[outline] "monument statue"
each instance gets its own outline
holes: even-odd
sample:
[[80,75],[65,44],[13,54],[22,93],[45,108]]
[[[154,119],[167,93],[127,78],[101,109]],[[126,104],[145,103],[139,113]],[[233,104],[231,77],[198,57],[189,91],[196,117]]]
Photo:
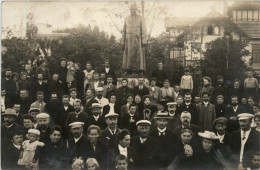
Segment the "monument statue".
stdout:
[[145,71],[146,70],[145,57],[145,47],[147,43],[147,32],[144,19],[143,17],[137,14],[137,7],[135,3],[131,5],[130,10],[130,14],[125,20],[123,36],[123,51],[124,49],[123,58],[123,62],[122,66],[123,70],[127,71],[131,70],[131,72],[137,72],[141,70]]

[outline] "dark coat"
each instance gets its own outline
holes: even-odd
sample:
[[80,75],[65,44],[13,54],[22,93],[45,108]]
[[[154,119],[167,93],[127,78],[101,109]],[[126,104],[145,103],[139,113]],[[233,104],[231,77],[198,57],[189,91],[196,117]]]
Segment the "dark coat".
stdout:
[[[254,152],[259,150],[259,134],[253,129],[251,129],[251,131],[246,142],[244,147],[244,151],[242,163],[244,167],[249,167],[250,163],[251,160]],[[237,159],[236,158],[236,162],[238,166],[239,161],[241,145],[241,130],[237,130],[231,134],[231,138],[230,145],[233,152]]]
[[[10,140],[9,144],[4,147],[0,148],[2,149],[1,152],[2,152],[1,161],[2,166],[0,167],[3,169],[13,170],[22,169],[22,166],[20,166],[16,163],[18,162],[21,151],[21,149],[17,149]],[[9,154],[4,154],[7,153]]]
[[81,122],[85,123],[87,120],[87,114],[84,112],[80,112],[79,111],[78,116],[75,111],[68,113],[65,125],[66,127],[70,126],[68,125],[74,122]]
[[42,81],[42,85],[41,83],[40,85],[38,80],[35,80],[31,82],[30,97],[32,101],[35,101],[36,99],[36,95],[38,91],[40,91],[44,92],[45,96],[45,99],[50,99],[47,97],[49,97],[47,93],[48,85],[47,83],[43,82]]
[[11,99],[12,103],[15,101],[17,93],[16,92],[16,84],[14,80],[10,78],[9,80],[6,80],[4,77],[1,81],[1,88],[7,89],[6,90],[6,96]]
[[100,135],[100,139],[102,143],[105,143],[107,148],[108,148],[108,151],[112,149],[116,146],[116,139],[118,134],[120,133],[121,129],[117,128],[116,129],[116,134],[112,135],[108,129],[107,127],[106,129],[102,130]]
[[141,120],[139,116],[136,113],[132,118],[133,122],[130,122],[131,118],[130,114],[125,114],[122,118],[121,123],[120,121],[120,126],[118,126],[122,129],[128,129],[130,133],[130,137],[131,135],[132,137],[137,135],[137,128],[136,123],[140,120]]
[[[106,104],[103,108],[103,112],[102,116],[104,117],[105,115],[109,113],[110,109],[110,105],[108,104],[107,106]],[[114,106],[114,109],[115,113],[120,114],[120,109],[116,103]]]
[[45,111],[50,115],[51,115],[51,116],[53,119],[56,124],[56,122],[57,118],[60,104],[57,102],[56,102],[51,101],[47,103],[45,107]]
[[218,105],[219,104],[215,105],[216,113],[216,118],[221,117],[225,117],[226,115],[227,109],[226,105],[222,104]]
[[108,98],[109,98],[109,97],[112,93],[116,94],[117,89],[115,85],[111,85],[109,88],[108,85],[104,85],[103,88],[104,88],[103,91],[103,97]]
[[[131,147],[127,147],[127,157],[128,165],[128,169],[135,169],[135,164],[136,154],[135,149]],[[110,159],[108,167],[110,167],[112,169],[116,168],[115,167],[115,160],[116,156],[120,155],[120,152],[118,146],[115,147],[115,148],[109,151],[109,159]]]
[[142,100],[143,96],[148,95],[149,95],[149,91],[148,86],[147,88],[144,84],[142,89],[139,89],[139,85],[138,85],[134,87],[133,86],[133,91],[134,95],[135,95],[139,94],[141,97]]
[[154,129],[156,130],[152,131],[150,135],[155,138],[159,140],[161,142],[162,150],[162,155],[160,157],[162,158],[161,165],[161,166],[166,168],[169,165],[176,155],[176,147],[177,135],[172,131],[166,128],[165,135],[159,135],[159,133],[158,129]]
[[63,88],[61,83],[59,82],[50,81],[48,84],[47,91],[47,97],[50,98],[51,94],[54,92],[56,92],[58,96],[58,97],[60,100],[63,94]]
[[117,93],[116,94],[117,98],[116,102],[119,108],[120,108],[127,103],[126,99],[126,95],[130,93],[133,93],[133,89],[132,89],[127,86],[124,87],[123,85],[121,88],[120,86],[117,90]]
[[151,136],[148,137],[144,143],[141,143],[139,136],[136,136],[131,139],[131,145],[134,149],[135,147],[136,155],[135,164],[137,169],[155,169],[157,170],[162,167],[161,164],[161,162],[162,158],[160,157],[162,154],[162,150],[161,146],[160,141],[156,139]]
[[30,86],[30,81],[26,80],[21,80],[18,82],[19,88],[20,90],[24,89],[30,91],[31,85]]
[[153,105],[144,105],[143,109],[141,111],[140,109],[139,115],[140,119],[147,120],[151,121],[155,113],[156,111],[157,113],[157,107]]
[[58,144],[54,143],[51,142],[46,144],[42,148],[39,161],[39,165],[40,169],[66,169],[70,167],[69,162],[68,164],[69,159],[68,154],[68,150],[65,144],[61,142],[57,143]]
[[228,101],[229,97],[228,99],[229,95],[229,89],[227,85],[223,84],[221,85],[219,85],[215,87],[213,95],[211,99],[214,101],[216,101],[218,95],[223,95],[224,97],[224,102],[225,104],[229,103]]
[[[229,94],[229,98],[231,98],[231,96],[236,95],[234,96],[238,96],[240,102],[241,97],[245,94],[244,89],[241,87],[237,89],[236,90],[233,86],[231,89],[230,87]],[[227,102],[232,102],[230,100]]]
[[1,129],[1,146],[9,146],[7,145],[11,142],[12,136],[13,133],[18,130],[23,132],[24,134],[25,132],[25,128],[15,123],[13,123],[13,125],[9,128],[7,128],[2,122]]
[[157,80],[157,84],[155,84],[159,87],[162,87],[163,85],[163,81],[166,79],[168,79],[167,71],[164,69],[159,70],[158,68],[156,69],[152,72],[152,73],[151,77],[155,77]]
[[30,109],[31,101],[29,99],[21,100],[23,99],[18,99],[17,103],[21,104],[20,105],[20,112],[22,115],[27,114]]
[[[199,126],[192,124],[190,124],[189,130],[190,128],[193,133],[193,137],[198,136],[198,132],[201,132],[201,130]],[[179,138],[180,138],[182,129],[183,129],[182,126],[182,125],[179,126],[174,129],[174,131]]]
[[46,144],[51,142],[50,137],[51,128],[49,125],[46,130],[47,131],[42,132],[44,131],[38,126],[37,128],[40,132],[40,137],[39,141],[44,143],[45,144]]
[[214,105],[210,103],[205,107],[204,103],[202,103],[197,106],[198,120],[198,126],[203,130],[207,130],[211,131],[212,129],[212,122],[215,120],[216,116],[215,107]]
[[84,80],[85,76],[84,72],[80,71],[82,70],[77,70],[75,73],[75,81],[74,79],[75,83],[75,86],[78,92],[78,98],[82,100],[84,95]]
[[100,116],[99,117],[97,121],[95,120],[94,116],[90,116],[92,117],[88,117],[86,120],[86,129],[91,125],[95,125],[99,126],[101,130],[104,130],[106,127],[107,126],[106,121],[104,117]]
[[93,103],[98,103],[98,102],[95,98],[91,98],[90,100],[85,102],[84,112],[87,113],[88,116],[92,116],[91,108],[89,107],[91,107]]
[[188,106],[184,101],[182,108],[181,106],[181,112],[186,111],[190,112],[191,114],[191,123],[193,124],[197,124],[197,116],[198,118],[197,112],[196,105],[192,103],[191,102]]
[[169,118],[167,128],[173,131],[174,129],[180,125],[181,125],[180,116],[175,113],[175,115],[174,116],[170,116],[170,120]]
[[225,117],[228,119],[227,126],[227,130],[230,134],[235,131],[239,129],[239,124],[238,120],[233,120],[229,118],[233,117],[237,117],[237,115],[241,113],[245,113],[245,111],[243,107],[239,105],[238,106],[238,107],[235,113],[235,110],[234,112],[233,106],[229,106],[227,109],[227,112]]
[[85,148],[87,150],[89,149],[85,147],[87,146],[87,141],[88,140],[86,136],[83,133],[81,137],[77,142],[76,144],[74,138],[75,137],[71,137],[69,140],[69,151],[70,161],[71,161],[76,157],[83,157]]

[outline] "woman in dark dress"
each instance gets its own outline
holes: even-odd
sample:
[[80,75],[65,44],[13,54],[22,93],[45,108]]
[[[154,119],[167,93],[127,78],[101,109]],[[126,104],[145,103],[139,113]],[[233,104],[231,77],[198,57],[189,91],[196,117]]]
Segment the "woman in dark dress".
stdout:
[[61,81],[63,90],[64,90],[65,94],[68,94],[69,91],[67,90],[69,90],[66,82],[68,68],[67,70],[67,60],[64,58],[63,57],[60,61],[60,66],[57,71],[57,72],[59,75],[59,81]]
[[232,169],[231,163],[229,161],[224,155],[217,147],[218,146],[217,144],[219,141],[218,136],[213,132],[206,131],[204,132],[199,132],[198,134],[201,138],[202,145],[202,149],[196,156],[197,162],[196,160],[197,166],[196,164],[196,169],[212,169],[210,170],[217,169]]
[[39,161],[39,165],[40,169],[65,169],[69,168],[68,160],[69,160],[68,156],[70,156],[68,154],[66,145],[62,142],[61,137],[62,131],[60,127],[58,126],[54,126],[51,130],[50,136],[51,142],[49,143],[45,143],[45,145],[46,146],[42,147],[41,155]]
[[85,76],[84,72],[80,70],[81,65],[79,63],[75,63],[74,66],[76,71],[75,74],[75,79],[73,83],[73,88],[74,86],[77,90],[78,94],[78,98],[82,100],[84,97],[84,80]]

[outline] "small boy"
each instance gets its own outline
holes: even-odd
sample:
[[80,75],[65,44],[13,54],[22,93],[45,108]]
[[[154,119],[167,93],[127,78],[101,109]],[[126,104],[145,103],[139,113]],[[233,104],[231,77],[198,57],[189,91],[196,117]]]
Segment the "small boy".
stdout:
[[180,85],[181,93],[183,96],[186,93],[192,93],[193,87],[193,80],[191,75],[190,74],[190,70],[187,68],[185,68],[184,71],[184,75],[182,76]]
[[257,79],[253,77],[253,71],[252,69],[248,69],[247,72],[247,77],[244,81],[244,86],[245,92],[247,96],[247,97],[252,96],[257,97],[255,96],[258,90],[258,81]]

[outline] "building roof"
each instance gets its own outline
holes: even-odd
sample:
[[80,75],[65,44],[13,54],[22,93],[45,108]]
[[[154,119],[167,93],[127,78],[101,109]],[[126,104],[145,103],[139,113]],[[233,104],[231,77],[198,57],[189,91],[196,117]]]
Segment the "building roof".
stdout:
[[245,32],[252,38],[260,38],[260,22],[240,22],[236,23],[240,29],[241,29]]
[[199,18],[197,17],[166,17],[164,21],[164,24],[166,29],[170,28],[179,27],[185,27],[193,25],[195,22],[199,20]]
[[236,1],[235,3],[228,7],[230,9],[228,10],[239,9],[241,10],[252,9],[250,10],[255,9],[260,9],[260,1]]

